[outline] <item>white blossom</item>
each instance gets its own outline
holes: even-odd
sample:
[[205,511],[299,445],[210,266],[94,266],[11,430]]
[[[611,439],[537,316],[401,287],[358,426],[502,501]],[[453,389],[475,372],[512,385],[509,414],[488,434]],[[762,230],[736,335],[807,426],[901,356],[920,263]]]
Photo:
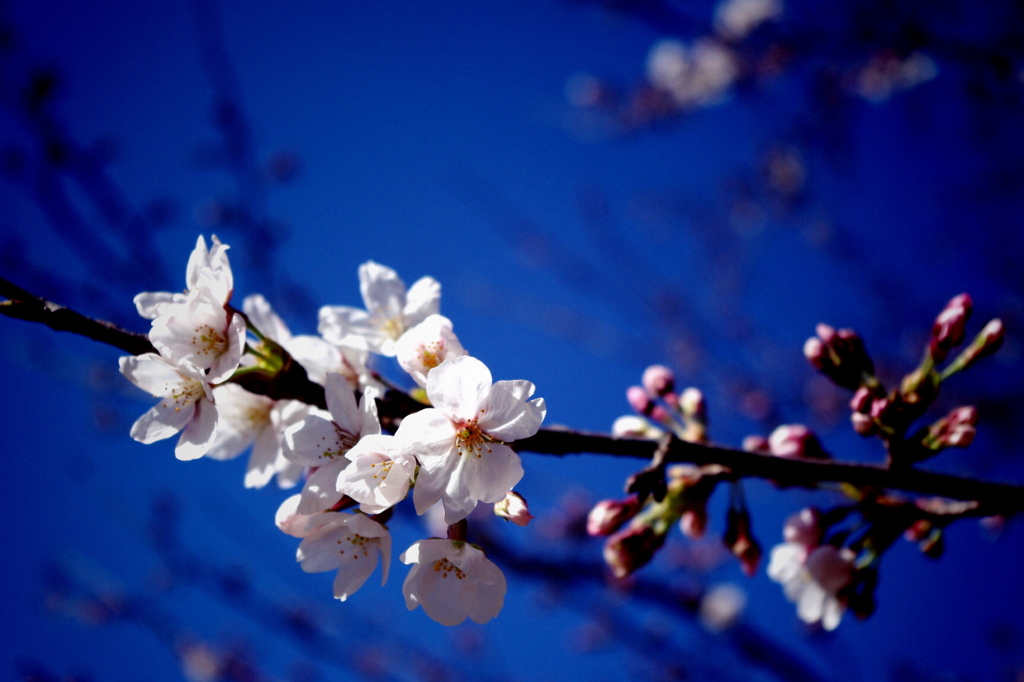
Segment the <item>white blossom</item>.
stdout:
[[389,435],[366,435],[345,455],[352,463],[343,470],[337,480],[337,490],[360,503],[360,509],[367,514],[377,514],[393,506],[406,497],[416,470],[416,459],[403,451],[399,440]]
[[216,383],[228,379],[239,366],[245,343],[245,322],[239,314],[229,314],[212,293],[205,289],[200,288],[193,291],[181,302],[169,303],[159,306],[159,315],[153,320],[149,338],[160,354],[176,364],[186,362],[200,369],[209,370],[209,381]]
[[386,528],[363,514],[324,512],[316,516],[327,518],[323,524],[311,519],[315,529],[306,534],[297,551],[297,558],[305,572],[321,572],[338,569],[333,586],[334,596],[343,602],[362,586],[377,566],[378,556],[382,557],[382,585],[387,581],[391,552],[391,538]]
[[417,513],[422,514],[439,499],[444,503],[446,523],[452,524],[466,517],[479,502],[494,503],[501,501],[524,475],[519,456],[505,443],[528,437],[536,433],[546,413],[544,399],[527,400],[536,389],[530,381],[503,381],[492,384],[491,373],[481,361],[469,355],[447,360],[432,370],[427,380],[426,393],[434,408],[422,410],[404,418],[396,434],[416,457],[421,465],[414,489],[414,501]]
[[137,295],[134,300],[138,313],[144,318],[152,320],[157,318],[163,305],[170,303],[183,303],[187,298],[187,294],[204,287],[223,307],[230,299],[233,288],[233,276],[227,256],[228,245],[222,245],[216,236],[211,237],[212,248],[208,250],[204,239],[201,234],[187,264],[185,293],[160,292],[144,292]]
[[400,561],[413,565],[402,587],[408,610],[421,606],[430,618],[446,626],[454,626],[468,618],[482,624],[497,616],[502,607],[506,590],[506,579],[498,567],[486,557],[482,551],[465,542],[439,539],[429,539],[416,542],[400,556]]
[[718,33],[728,40],[741,40],[763,23],[779,16],[783,10],[783,3],[779,0],[724,0],[715,8],[715,26]]
[[358,407],[353,392],[346,380],[340,374],[329,374],[327,378],[325,388],[328,411],[312,407],[308,416],[285,429],[284,454],[290,460],[304,466],[315,468],[307,480],[303,490],[299,511],[306,514],[328,509],[340,501],[342,495],[337,490],[338,477],[349,462],[345,455],[363,436],[381,433],[375,402],[376,391],[371,388],[366,389]]
[[218,415],[212,396],[212,389],[202,371],[186,363],[175,365],[153,352],[137,356],[122,357],[119,361],[121,373],[136,386],[162,400],[133,424],[130,434],[134,440],[147,444],[170,437],[180,431],[181,435],[175,449],[177,459],[189,460],[201,457],[208,451],[216,438]]
[[425,386],[428,373],[447,358],[463,356],[467,354],[452,329],[452,323],[447,317],[436,315],[431,315],[414,327],[406,331],[396,342],[396,354],[399,365],[421,386]]
[[320,309],[319,333],[328,341],[339,346],[361,349],[388,356],[396,355],[396,342],[406,330],[420,323],[430,315],[439,312],[440,284],[431,277],[422,277],[407,291],[404,283],[392,269],[369,260],[359,267],[360,287],[366,310],[345,306],[326,306]]

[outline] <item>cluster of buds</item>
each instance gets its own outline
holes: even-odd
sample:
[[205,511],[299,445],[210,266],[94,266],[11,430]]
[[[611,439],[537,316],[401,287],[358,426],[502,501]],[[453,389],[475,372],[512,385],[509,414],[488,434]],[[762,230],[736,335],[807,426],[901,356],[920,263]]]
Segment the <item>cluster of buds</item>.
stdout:
[[821,323],[816,326],[816,336],[809,338],[804,345],[804,355],[813,367],[827,376],[837,385],[855,390],[860,386],[873,380],[874,376],[874,366],[861,338],[857,333],[849,329],[836,330],[827,324]]
[[1000,319],[992,319],[965,349],[943,369],[938,368],[966,338],[966,327],[973,308],[972,298],[965,293],[952,298],[935,319],[922,360],[918,366],[904,377],[899,387],[888,392],[874,375],[872,362],[859,337],[851,330],[835,331],[827,325],[818,324],[817,335],[805,343],[804,352],[811,364],[838,385],[855,391],[850,403],[852,426],[857,433],[866,436],[877,435],[884,441],[891,461],[910,463],[924,459],[948,447],[966,447],[973,440],[977,418],[976,410],[970,406],[956,408],[942,419],[908,436],[908,430],[938,397],[941,383],[954,374],[968,368],[1000,347],[1005,332]]
[[670,368],[660,365],[650,365],[643,374],[641,385],[627,388],[626,399],[637,415],[623,415],[613,425],[613,434],[618,437],[655,438],[664,433],[671,433],[680,439],[688,442],[707,443],[707,416],[706,403],[702,392],[695,388],[687,388],[680,394],[676,392],[674,375]]
[[[729,472],[721,466],[711,465],[700,467],[688,465],[674,465],[666,469],[666,493],[661,500],[649,499],[645,505],[635,494],[620,500],[604,500],[595,505],[588,516],[587,531],[591,536],[609,536],[604,549],[604,557],[615,577],[624,578],[651,561],[664,542],[673,525],[677,524],[684,535],[694,539],[704,537],[707,525],[707,502],[719,483]],[[734,519],[731,515],[727,520],[726,544],[740,559],[745,571],[750,572],[760,556],[760,549],[750,533],[749,515],[744,519]]]

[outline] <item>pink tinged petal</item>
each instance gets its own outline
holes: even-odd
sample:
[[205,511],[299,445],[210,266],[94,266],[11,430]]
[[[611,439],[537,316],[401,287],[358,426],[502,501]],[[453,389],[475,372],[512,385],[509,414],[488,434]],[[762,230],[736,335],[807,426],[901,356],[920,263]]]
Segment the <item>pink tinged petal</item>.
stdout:
[[223,353],[219,355],[210,367],[208,378],[211,383],[217,383],[228,380],[239,366],[245,345],[246,327],[244,319],[236,313],[232,318],[227,330],[228,347]]
[[[372,261],[368,261],[359,267],[360,289],[366,309],[372,316],[385,318],[391,320],[400,320],[406,303],[406,288],[404,283],[393,269],[379,264]],[[398,331],[399,336],[404,328]]]
[[429,316],[438,313],[441,293],[441,285],[431,277],[423,277],[415,282],[409,290],[405,297],[406,301],[402,312],[408,327],[414,326],[425,320]]
[[206,398],[195,402],[195,413],[192,419],[183,431],[175,449],[175,456],[180,460],[186,461],[196,459],[203,456],[213,443],[216,437],[218,417],[216,406]]
[[471,356],[461,356],[448,359],[432,370],[427,378],[426,390],[432,405],[454,419],[473,419],[479,417],[479,409],[483,407],[492,386],[492,379],[490,371],[482,362]]
[[339,554],[340,545],[348,540],[351,534],[343,523],[345,514],[331,512],[322,514],[330,520],[317,525],[318,519],[309,519],[316,527],[315,531],[307,534],[301,543],[296,553],[296,560],[301,563],[302,571],[309,573],[314,573],[337,569],[341,562],[343,555]]
[[152,408],[136,421],[131,428],[130,435],[133,439],[144,444],[148,444],[171,437],[186,427],[192,419],[195,411],[195,403],[189,403],[180,407],[173,399],[168,398]]
[[265,427],[259,433],[255,442],[248,462],[243,484],[247,488],[262,488],[268,483],[277,471],[278,460],[281,455],[280,440],[273,428]]
[[298,507],[301,495],[297,494],[289,497],[281,504],[275,515],[275,523],[280,530],[285,533],[294,537],[304,537],[307,533],[306,526],[309,516],[298,514]]
[[338,346],[349,347],[360,350],[380,353],[385,341],[391,341],[380,329],[368,312],[359,309],[343,306],[325,306],[320,309],[318,332],[329,342]]
[[292,339],[290,331],[265,298],[260,294],[252,294],[243,300],[243,309],[246,315],[255,328],[264,336],[284,346]]
[[536,434],[546,414],[546,407],[542,399],[526,403],[526,398],[533,394],[534,385],[527,381],[501,381],[494,384],[483,406],[485,410],[479,420],[479,426],[485,433],[498,440],[510,442]]
[[450,419],[440,410],[430,408],[411,414],[403,419],[395,435],[402,444],[401,451],[406,454],[415,456],[422,466],[431,472],[453,465],[449,458],[455,455],[455,443],[456,437],[455,428]]
[[319,468],[310,475],[302,492],[298,511],[302,514],[311,514],[329,509],[339,502],[342,496],[336,489],[338,477],[348,461],[343,459],[336,462],[331,462]]

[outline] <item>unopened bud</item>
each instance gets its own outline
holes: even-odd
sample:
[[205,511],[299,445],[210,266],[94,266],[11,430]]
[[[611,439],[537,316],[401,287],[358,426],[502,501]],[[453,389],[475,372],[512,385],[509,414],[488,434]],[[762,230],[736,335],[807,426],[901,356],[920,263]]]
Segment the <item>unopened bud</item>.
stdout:
[[662,397],[675,392],[674,384],[675,380],[673,372],[667,367],[662,365],[651,365],[644,372],[642,378],[642,384],[648,393],[654,396]]
[[967,448],[972,442],[975,436],[978,416],[977,409],[973,406],[963,406],[954,409],[945,417],[930,426],[924,443],[926,447],[935,450],[951,447]]
[[764,454],[770,454],[770,448],[768,440],[762,436],[756,435],[749,435],[744,438],[741,446],[744,451],[753,453]]
[[604,547],[603,554],[606,563],[617,578],[625,578],[649,562],[664,542],[665,535],[657,533],[652,527],[646,524],[634,522],[624,529],[609,537]]
[[826,363],[826,357],[825,346],[819,338],[815,337],[811,337],[806,340],[803,349],[804,355],[810,364],[817,370],[823,370]]
[[690,387],[684,390],[680,398],[680,408],[682,413],[686,416],[700,421],[704,421],[706,417],[706,402],[703,394],[698,388]]
[[751,577],[756,574],[757,567],[762,556],[762,549],[752,534],[749,513],[745,510],[730,508],[726,517],[726,527],[723,537],[723,541],[735,557],[739,560],[741,568],[745,574]]
[[589,513],[587,521],[587,533],[592,536],[607,536],[619,529],[622,525],[633,518],[640,511],[641,506],[636,495],[632,495],[622,500],[607,499],[597,503]]
[[874,375],[874,366],[866,351],[862,339],[851,329],[842,329],[837,331],[828,325],[821,323],[816,326],[817,337],[808,338],[804,346],[804,354],[812,366],[826,375],[836,384],[855,391],[860,385],[864,375]]
[[1004,326],[1001,320],[997,318],[988,322],[971,343],[953,362],[944,372],[944,377],[956,371],[961,371],[974,365],[978,361],[993,354],[1001,347],[1005,335]]
[[964,293],[951,299],[937,317],[933,325],[929,346],[929,352],[935,363],[943,362],[951,349],[961,344],[964,340],[966,324],[970,316],[973,306],[972,298],[968,294]]
[[660,432],[646,419],[642,417],[633,415],[625,415],[616,419],[612,426],[612,432],[613,436],[621,438],[647,438]]
[[860,435],[865,436],[873,435],[877,430],[877,426],[869,415],[857,412],[851,413],[851,421],[854,431]]
[[684,511],[680,518],[680,529],[685,536],[695,540],[702,538],[705,534],[708,520],[706,508],[702,506],[699,508],[691,508]]
[[904,532],[904,539],[910,542],[919,542],[928,536],[934,526],[928,521],[924,519],[918,519],[911,524]]
[[513,491],[509,491],[504,499],[494,505],[494,513],[498,516],[519,526],[526,526],[534,517],[529,511],[527,503],[524,497]]
[[627,389],[626,394],[627,400],[631,407],[639,414],[650,416],[655,404],[645,389],[639,386],[632,386]]
[[849,406],[852,411],[862,413],[868,413],[870,409],[873,397],[871,390],[865,386],[861,386],[856,391],[850,401]]
[[794,459],[827,459],[828,457],[815,434],[807,426],[800,424],[782,425],[776,428],[768,438],[769,451],[773,456]]

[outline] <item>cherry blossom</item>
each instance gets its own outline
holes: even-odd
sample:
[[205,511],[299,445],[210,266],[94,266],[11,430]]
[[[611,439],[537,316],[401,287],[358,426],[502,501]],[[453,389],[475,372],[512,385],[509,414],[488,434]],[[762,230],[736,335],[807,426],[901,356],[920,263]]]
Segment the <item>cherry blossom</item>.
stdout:
[[520,458],[506,443],[531,436],[537,432],[546,413],[544,399],[527,400],[536,389],[530,381],[503,381],[492,384],[491,373],[481,361],[469,355],[449,359],[432,370],[427,380],[426,391],[433,408],[411,414],[403,420],[396,434],[416,456],[421,466],[414,490],[414,501],[417,513],[422,514],[439,499],[444,503],[446,523],[452,524],[466,517],[479,502],[494,503],[501,501],[523,476]]
[[169,303],[182,303],[186,301],[187,294],[204,287],[223,307],[230,299],[233,288],[233,276],[226,253],[229,247],[220,243],[216,235],[211,238],[212,247],[208,251],[204,237],[200,235],[188,262],[186,274],[186,293],[158,292],[144,292],[137,295],[134,300],[139,315],[150,320],[156,319],[160,314],[162,306]]
[[530,513],[526,499],[521,495],[514,491],[509,491],[503,500],[494,505],[494,513],[498,516],[519,526],[527,526],[535,517]]
[[219,416],[217,437],[207,453],[208,457],[220,460],[234,459],[247,449],[252,448],[245,475],[244,483],[246,488],[263,488],[276,474],[281,488],[295,486],[303,468],[284,457],[281,442],[286,427],[306,417],[312,408],[300,402],[291,400],[275,401],[269,398],[251,393],[235,384],[227,383],[213,389]]
[[338,374],[329,374],[324,388],[329,411],[312,408],[308,416],[285,430],[284,453],[287,458],[301,465],[316,468],[307,479],[298,511],[307,514],[328,509],[337,503],[343,496],[337,490],[337,482],[340,474],[349,462],[345,455],[362,437],[381,433],[375,402],[376,391],[367,387],[358,407],[353,392],[344,377]]
[[314,529],[308,532],[299,547],[296,557],[304,571],[309,573],[338,570],[333,586],[334,596],[343,602],[362,586],[376,567],[379,554],[382,558],[382,585],[387,581],[391,552],[391,536],[384,526],[363,514],[353,514],[326,512],[316,516],[328,518],[323,524],[311,519]]
[[497,616],[502,607],[507,586],[505,577],[497,566],[487,558],[481,550],[465,542],[439,539],[429,539],[416,542],[400,556],[400,561],[412,566],[402,588],[409,611],[421,606],[430,618],[446,626],[455,626],[467,618],[482,624]]
[[201,288],[190,293],[184,301],[159,305],[159,314],[153,321],[149,336],[151,342],[163,356],[175,363],[187,362],[200,369],[209,370],[209,380],[216,383],[228,379],[239,366],[245,342],[246,327],[243,318],[237,314],[229,314],[213,294]]
[[459,357],[467,354],[452,330],[452,322],[442,315],[430,315],[425,320],[403,334],[396,343],[396,352],[399,365],[421,386],[425,387],[428,372],[449,357]]
[[412,455],[404,452],[398,439],[389,435],[366,435],[345,455],[352,463],[343,470],[337,480],[337,490],[360,503],[360,509],[367,514],[377,514],[393,506],[406,497],[416,470],[416,460]]
[[186,363],[175,365],[154,352],[137,356],[122,357],[119,361],[121,373],[136,386],[162,400],[133,424],[130,434],[134,440],[147,444],[170,437],[181,431],[175,450],[176,458],[183,460],[192,460],[203,456],[213,444],[217,433],[218,412],[213,400],[212,389],[202,371]]
[[366,310],[345,306],[326,306],[320,309],[319,333],[327,340],[339,346],[361,349],[388,356],[395,356],[397,341],[405,331],[425,320],[430,315],[439,312],[440,284],[431,277],[422,277],[407,291],[404,283],[392,269],[369,260],[359,267],[360,287]]

